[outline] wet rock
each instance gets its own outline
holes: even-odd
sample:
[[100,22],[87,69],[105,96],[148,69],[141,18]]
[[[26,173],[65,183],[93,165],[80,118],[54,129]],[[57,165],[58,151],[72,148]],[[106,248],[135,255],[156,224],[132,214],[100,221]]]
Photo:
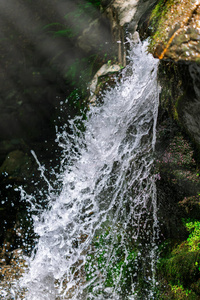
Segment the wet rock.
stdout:
[[89,102],[93,104],[96,102],[96,97],[99,91],[98,84],[98,82],[99,78],[111,73],[111,74],[119,72],[121,69],[121,67],[120,66],[115,64],[113,65],[110,64],[110,63],[106,63],[108,64],[105,64],[98,70],[93,79],[89,87],[90,93]]
[[11,152],[10,152],[3,163],[0,168],[0,174],[8,176],[10,179],[13,178],[18,178],[22,180],[22,182],[24,177],[29,177],[31,166],[32,168],[32,161],[30,157],[27,154],[20,150],[15,150]]
[[114,5],[113,6],[117,12],[118,17],[119,21],[119,25],[122,26],[131,22],[136,12],[137,8],[137,7],[139,0],[124,0],[126,1],[119,0],[115,0],[112,5]]
[[175,62],[162,60],[160,64],[158,77],[160,81],[162,88],[160,96],[160,112],[159,117],[161,119],[162,113],[166,114],[179,125],[179,129],[185,132],[192,142],[196,150],[195,154],[198,162],[200,158],[199,154],[200,152],[200,122],[199,118],[200,110],[200,65],[194,62],[187,63],[179,62]]
[[155,0],[151,1],[147,0],[124,0],[126,1],[118,0],[113,0],[106,10],[106,15],[109,19],[111,23],[111,30],[114,42],[117,43],[118,51],[118,61],[121,65],[126,66],[126,37],[128,36],[132,39],[132,35],[136,31],[139,21],[144,14],[148,11],[150,7],[153,7]]
[[[25,270],[27,266],[22,254],[23,254],[21,249],[17,249],[10,252],[7,254],[11,257],[9,263],[6,263],[5,254],[3,250],[4,249],[0,249],[0,283],[1,281],[0,290],[0,298],[3,299],[13,299],[13,293],[12,288],[13,284],[16,284],[17,280],[21,277]],[[19,291],[18,297],[19,295],[20,299],[24,299],[24,291]]]
[[183,0],[185,1],[171,1],[165,2],[159,1],[151,15],[151,26],[154,32],[151,38],[151,44],[149,48],[156,58],[157,57],[161,59],[172,59],[176,61],[182,60],[187,61],[191,61],[200,62],[200,4],[199,0],[189,1]]
[[5,140],[1,140],[0,143],[0,166],[1,166],[6,157],[8,153],[16,149],[22,149],[27,150],[28,148],[28,147],[23,140],[24,139],[19,139],[15,138],[17,139]]
[[200,66],[196,63],[191,63],[188,68],[188,78],[190,82],[188,85],[188,89],[186,89],[183,95],[175,100],[175,103],[177,115],[177,119],[179,123],[186,133],[190,136],[191,140],[195,143],[197,149],[200,149],[200,120],[199,118],[200,110]]
[[[199,218],[200,206],[200,200],[199,196],[200,192],[200,182],[199,171],[194,156],[194,152],[190,143],[179,131],[177,126],[176,131],[169,133],[166,127],[158,127],[158,139],[157,148],[158,158],[156,163],[157,167],[158,177],[157,186],[158,190],[159,212],[159,216],[161,224],[162,232],[165,238],[178,239],[184,239],[186,232],[182,220],[184,218]],[[169,129],[169,123],[167,125]]]
[[180,102],[180,105],[177,107],[180,108],[180,115],[182,115],[182,122],[184,126],[193,139],[200,148],[200,117],[199,119],[200,111],[200,65],[196,64],[190,64],[189,69],[190,74],[193,82],[194,96],[189,98],[188,96],[187,99],[188,101],[183,102],[185,103],[184,107]]
[[138,22],[143,14],[155,3],[155,1],[141,0],[124,0],[126,1],[119,0],[115,0],[111,5],[114,11],[117,16],[118,23],[121,27],[126,26],[127,26],[128,31],[134,33],[137,27]]
[[93,20],[88,24],[87,22],[87,27],[83,30],[82,35],[78,37],[76,45],[80,48],[85,52],[85,54],[93,52],[97,52],[99,48],[103,46],[104,52],[105,53],[110,51],[110,32],[107,20],[102,18],[98,18],[98,19]]

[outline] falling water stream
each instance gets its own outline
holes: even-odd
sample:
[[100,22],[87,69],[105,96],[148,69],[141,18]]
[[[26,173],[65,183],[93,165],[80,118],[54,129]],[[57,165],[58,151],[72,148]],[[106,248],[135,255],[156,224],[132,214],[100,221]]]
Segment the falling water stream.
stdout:
[[[159,89],[157,83],[157,71],[158,61],[146,52],[147,42],[138,42],[129,52],[129,64],[122,72],[122,79],[114,88],[106,91],[101,104],[91,107],[84,124],[85,130],[80,130],[78,117],[71,121],[71,132],[58,133],[58,142],[63,148],[64,155],[62,165],[63,172],[57,176],[57,180],[62,183],[62,189],[59,195],[55,194],[43,171],[43,176],[49,186],[48,198],[49,203],[47,208],[34,216],[34,230],[38,237],[37,245],[30,258],[27,258],[28,269],[15,288],[25,290],[25,299],[29,300],[82,299],[154,299],[156,284],[157,237],[158,228],[155,179],[152,169],[154,160],[153,156],[154,152]],[[22,299],[17,294],[15,299]]]

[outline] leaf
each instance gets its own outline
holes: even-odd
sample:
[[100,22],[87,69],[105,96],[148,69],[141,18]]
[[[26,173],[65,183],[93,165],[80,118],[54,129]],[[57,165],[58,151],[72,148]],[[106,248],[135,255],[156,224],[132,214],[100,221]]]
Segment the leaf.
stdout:
[[63,29],[65,30],[60,30],[55,32],[54,35],[55,36],[59,36],[62,37],[60,36],[65,37],[73,37],[74,35],[74,34],[71,29]]
[[53,26],[59,26],[63,27],[65,26],[60,23],[58,23],[54,22],[56,23],[51,23],[44,26],[43,29],[46,29]]

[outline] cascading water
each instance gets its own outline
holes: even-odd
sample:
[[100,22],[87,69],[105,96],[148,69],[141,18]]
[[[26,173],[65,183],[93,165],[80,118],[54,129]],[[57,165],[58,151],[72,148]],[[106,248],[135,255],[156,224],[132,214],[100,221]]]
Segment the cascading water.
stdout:
[[158,61],[146,52],[147,43],[138,42],[129,53],[129,65],[123,70],[121,82],[105,93],[102,104],[91,108],[88,114],[84,133],[79,129],[77,117],[71,123],[72,132],[69,134],[64,131],[58,135],[58,140],[63,148],[64,153],[63,166],[66,170],[57,176],[58,181],[63,183],[62,191],[56,198],[49,184],[49,207],[34,217],[34,229],[39,238],[31,258],[27,259],[28,269],[15,288],[25,290],[26,300],[84,299],[154,299],[154,289],[156,285],[155,273],[157,228],[158,229],[155,180],[152,172],[159,90],[157,84],[157,71]]

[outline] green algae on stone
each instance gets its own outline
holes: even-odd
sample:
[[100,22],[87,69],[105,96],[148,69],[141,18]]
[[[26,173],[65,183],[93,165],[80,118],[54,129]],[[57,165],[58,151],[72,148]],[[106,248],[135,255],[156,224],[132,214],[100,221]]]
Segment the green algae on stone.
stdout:
[[[200,271],[200,252],[198,248],[191,248],[191,243],[196,245],[196,240],[200,239],[198,226],[194,225],[196,224],[200,225],[199,221],[185,223],[187,228],[188,225],[191,229],[191,233],[187,240],[175,246],[172,251],[162,257],[159,262],[158,268],[158,272],[166,279],[168,283],[171,288],[171,294],[175,294],[173,299],[199,299],[200,295],[199,281]],[[192,223],[194,227],[190,226]],[[164,300],[168,298],[163,297]]]
[[171,0],[163,1],[165,0],[160,0],[157,4],[152,12],[150,19],[152,31],[151,42],[150,41],[149,51],[154,54],[154,56],[161,59],[165,58],[169,58],[174,60],[178,60],[199,61],[200,55],[200,34],[199,30],[200,20],[200,5],[199,1],[189,1]]
[[167,18],[167,15],[170,8],[173,4],[174,0],[170,0],[168,1],[164,0],[160,0],[154,8],[150,17],[150,24],[152,31],[153,34],[151,38],[150,43],[149,49],[151,52],[155,51],[155,47],[161,48],[161,44],[162,45],[162,49],[164,43],[167,38],[167,36],[168,30],[165,30],[164,23]]

